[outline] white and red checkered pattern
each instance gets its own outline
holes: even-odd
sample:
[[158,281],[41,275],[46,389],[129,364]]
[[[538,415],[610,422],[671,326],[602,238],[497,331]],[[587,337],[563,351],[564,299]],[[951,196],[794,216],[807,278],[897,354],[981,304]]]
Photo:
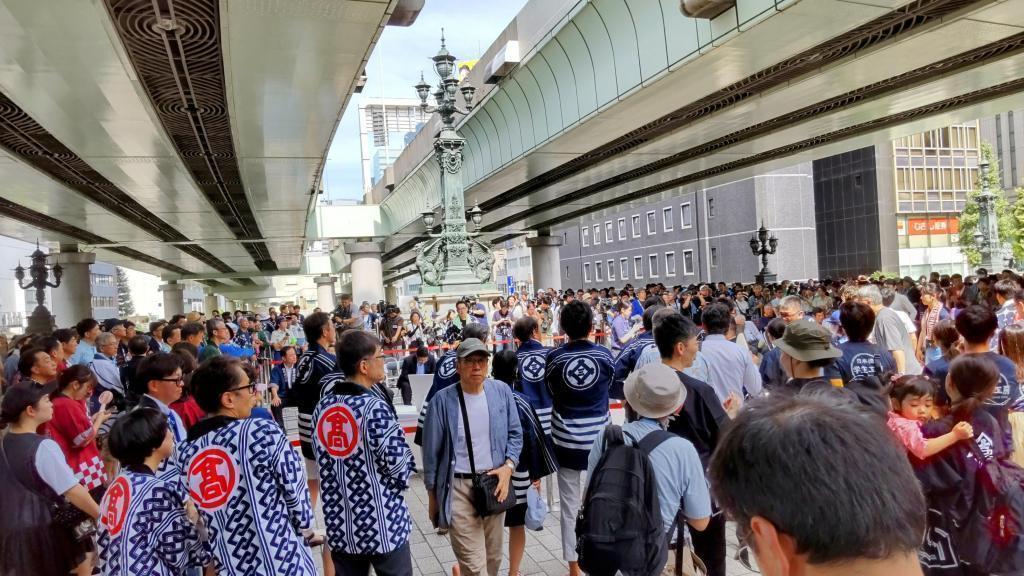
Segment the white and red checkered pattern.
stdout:
[[80,462],[78,468],[75,472],[76,477],[82,485],[91,490],[103,484],[105,477],[103,462],[98,456],[94,456],[92,459]]

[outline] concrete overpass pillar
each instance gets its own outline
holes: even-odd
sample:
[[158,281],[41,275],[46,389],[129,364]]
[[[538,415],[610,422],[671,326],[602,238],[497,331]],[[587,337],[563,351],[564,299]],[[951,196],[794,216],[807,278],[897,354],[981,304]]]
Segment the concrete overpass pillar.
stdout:
[[533,238],[527,238],[526,243],[531,249],[531,253],[533,280],[533,286],[534,290],[553,288],[560,291],[562,289],[561,281],[559,247],[563,244],[563,239],[558,236],[541,235]]
[[351,259],[351,270],[353,301],[358,305],[365,301],[373,303],[384,299],[383,271],[381,257],[381,247],[379,243],[373,242],[353,242],[344,244],[344,249]]
[[160,286],[160,290],[163,294],[163,298],[164,318],[169,319],[176,314],[184,314],[184,286],[174,281],[171,281],[166,284]]
[[317,288],[317,306],[324,312],[329,313],[336,307],[335,288],[335,277],[327,275],[313,278]]
[[216,294],[212,290],[208,290],[204,297],[204,312],[206,315],[208,317],[212,315],[212,311],[218,308],[218,300]]
[[394,283],[388,283],[385,288],[385,300],[389,303],[393,304],[398,305],[399,297],[399,293],[397,285]]
[[72,326],[80,320],[93,316],[91,294],[90,265],[95,262],[95,254],[79,252],[77,246],[68,247],[62,246],[61,251],[51,255],[48,262],[52,265],[59,264],[64,269],[60,287],[51,290],[51,308],[57,327],[63,327]]

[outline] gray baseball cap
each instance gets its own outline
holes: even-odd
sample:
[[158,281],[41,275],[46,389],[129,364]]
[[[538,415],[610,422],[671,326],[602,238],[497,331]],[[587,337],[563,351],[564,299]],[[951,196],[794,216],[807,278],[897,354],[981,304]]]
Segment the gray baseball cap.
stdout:
[[465,358],[473,354],[482,353],[490,357],[490,351],[482,341],[476,338],[468,338],[460,343],[457,349],[457,357],[460,359]]

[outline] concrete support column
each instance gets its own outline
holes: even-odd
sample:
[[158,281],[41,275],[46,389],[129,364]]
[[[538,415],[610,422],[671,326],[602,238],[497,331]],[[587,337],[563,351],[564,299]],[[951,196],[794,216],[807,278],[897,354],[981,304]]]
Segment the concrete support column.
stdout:
[[169,319],[176,314],[184,314],[184,286],[173,281],[171,281],[166,284],[160,286],[159,290],[163,293],[163,298],[164,318]]
[[211,316],[213,311],[218,308],[218,300],[216,294],[211,290],[204,295],[204,312],[207,317]]
[[558,236],[543,235],[526,239],[526,245],[531,248],[531,255],[534,290],[553,288],[559,291],[562,289],[561,282],[559,247],[563,244],[563,239]]
[[77,246],[68,248],[63,246],[60,252],[52,254],[48,259],[50,265],[59,264],[63,269],[63,273],[60,287],[50,290],[51,296],[51,309],[57,326],[72,326],[80,320],[93,316],[91,295],[90,265],[95,262],[95,254],[91,253],[77,252]]
[[393,283],[385,285],[385,299],[388,303],[398,305],[399,297],[399,293],[397,285]]
[[344,244],[344,249],[351,259],[351,271],[353,300],[357,305],[364,301],[373,303],[384,299],[383,273],[380,244],[375,242],[353,242]]
[[330,313],[336,307],[335,288],[335,278],[328,275],[326,276],[320,276],[313,278],[317,288],[317,306],[324,312]]

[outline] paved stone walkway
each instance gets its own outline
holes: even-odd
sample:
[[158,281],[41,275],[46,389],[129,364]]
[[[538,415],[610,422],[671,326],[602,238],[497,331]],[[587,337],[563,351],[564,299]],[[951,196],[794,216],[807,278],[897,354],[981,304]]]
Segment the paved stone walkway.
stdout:
[[[432,576],[451,575],[456,561],[447,536],[438,536],[428,520],[426,493],[421,474],[415,474],[412,479],[412,486],[407,495],[407,501],[414,523],[410,539],[413,567],[415,576]],[[549,514],[541,531],[527,531],[527,542],[521,569],[522,576],[565,576],[568,572],[567,564],[561,559],[561,541],[556,501],[554,512]],[[754,574],[732,559],[735,555],[737,546],[734,529],[729,526],[727,555],[728,559],[727,576],[745,576]],[[508,537],[506,532],[505,541],[506,553],[501,572],[504,576],[508,570],[507,547]]]

